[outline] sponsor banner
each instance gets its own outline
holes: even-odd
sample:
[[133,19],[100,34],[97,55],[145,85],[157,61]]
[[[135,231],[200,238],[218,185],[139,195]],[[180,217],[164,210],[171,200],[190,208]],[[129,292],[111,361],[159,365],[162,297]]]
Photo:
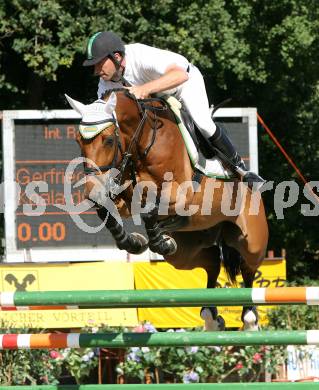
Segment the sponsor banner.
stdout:
[[[168,263],[160,262],[156,263],[134,263],[135,285],[136,289],[166,289],[175,288],[179,289],[194,288],[205,288],[207,284],[207,274],[202,268],[196,268],[192,270],[177,270]],[[203,326],[204,322],[200,318],[200,308],[142,308],[138,310],[138,317],[140,321],[149,321],[156,327],[161,328],[192,327]],[[286,269],[285,260],[281,259],[277,260],[265,260],[257,272],[253,287],[283,287],[286,279]],[[226,327],[235,327],[237,328],[242,326],[241,317],[242,307],[231,306],[233,307],[219,307],[218,311],[224,318],[226,322]],[[272,307],[268,306],[260,306],[258,310],[260,318],[260,324],[267,324],[267,311]],[[230,287],[223,267],[217,282],[219,287]],[[244,286],[241,276],[238,276],[238,287]]]
[[[96,262],[98,263],[55,264],[0,266],[1,278],[1,291],[58,291],[87,290],[89,295],[89,290],[128,290],[134,288],[134,281],[133,268],[131,264],[116,262],[112,263]],[[138,322],[137,309],[99,309],[62,310],[6,311],[0,311],[1,327],[32,328],[47,329],[45,328],[75,328],[89,326],[94,327],[103,324],[111,326],[135,326]]]

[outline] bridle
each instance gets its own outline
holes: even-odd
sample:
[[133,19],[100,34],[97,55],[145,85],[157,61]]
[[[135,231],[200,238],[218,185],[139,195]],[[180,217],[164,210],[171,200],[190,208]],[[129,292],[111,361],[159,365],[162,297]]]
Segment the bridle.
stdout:
[[116,147],[113,158],[111,164],[100,166],[90,167],[89,168],[85,162],[84,164],[84,171],[85,175],[95,175],[100,172],[104,172],[108,171],[108,170],[116,167],[118,159],[119,151],[123,157],[123,150],[119,134],[119,128],[116,120],[114,117],[111,119],[105,120],[97,122],[80,122],[80,125],[90,125],[88,126],[106,123],[113,123],[114,125],[115,147]]
[[[119,169],[119,174],[113,180],[113,186],[120,186],[122,183],[124,175],[128,167],[130,168],[130,178],[134,186],[137,184],[136,175],[136,168],[132,153],[134,148],[137,144],[147,119],[150,119],[147,111],[150,110],[154,113],[154,127],[151,126],[153,133],[151,142],[139,157],[140,160],[143,156],[145,158],[155,141],[156,137],[156,132],[158,129],[156,111],[162,111],[168,108],[166,101],[160,98],[137,99],[124,88],[119,88],[107,91],[109,93],[120,90],[125,92],[129,98],[133,99],[137,104],[141,118],[141,119],[131,139],[126,151],[124,152],[120,137],[120,129],[117,121],[114,115],[111,119],[95,122],[81,122],[80,125],[95,125],[110,122],[114,124],[115,148],[114,155],[111,163],[107,165],[91,167],[88,167],[84,162],[84,171],[85,175],[96,175],[102,172],[106,172],[113,168]],[[159,107],[147,104],[154,102],[161,102],[163,106]],[[119,166],[118,163],[121,158]]]

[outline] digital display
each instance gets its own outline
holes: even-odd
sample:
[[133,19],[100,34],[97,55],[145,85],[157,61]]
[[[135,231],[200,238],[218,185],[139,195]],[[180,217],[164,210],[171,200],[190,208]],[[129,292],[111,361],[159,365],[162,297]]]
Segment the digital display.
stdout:
[[[63,211],[56,205],[65,204],[64,193],[65,170],[71,160],[81,155],[81,151],[75,140],[77,124],[55,123],[21,123],[17,122],[15,126],[15,178],[21,189],[20,199],[16,212],[16,226],[17,248],[55,246],[81,246],[114,245],[113,240],[109,233],[104,229],[94,234],[87,233],[81,230],[74,222],[67,211]],[[32,203],[25,191],[28,184],[33,181],[43,181],[47,183],[48,190],[39,194],[45,202],[45,212],[41,215],[26,215],[23,211],[23,205]],[[83,221],[90,226],[99,226],[101,222],[93,208],[81,214]],[[75,204],[79,203],[84,200],[83,186],[72,190],[72,197]],[[72,185],[84,177],[82,165],[77,165],[71,180]]]

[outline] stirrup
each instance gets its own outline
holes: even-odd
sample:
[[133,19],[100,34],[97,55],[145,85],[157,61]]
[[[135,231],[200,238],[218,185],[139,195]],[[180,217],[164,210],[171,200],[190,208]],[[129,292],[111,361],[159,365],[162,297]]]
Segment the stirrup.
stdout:
[[248,187],[253,191],[259,191],[265,183],[267,181],[260,176],[253,172],[250,171],[249,170],[243,178],[243,182],[246,183],[247,183]]
[[241,166],[237,166],[236,172],[242,177],[243,181],[251,190],[255,191],[259,191],[266,181],[260,176],[257,174],[251,171],[247,171],[247,169],[243,169]]
[[265,180],[254,172],[248,171],[243,160],[237,152],[230,139],[225,132],[220,126],[216,125],[216,131],[212,136],[207,139],[212,149],[215,153],[225,164],[232,171],[236,173],[242,178],[244,183],[246,183],[251,190],[255,191],[259,190],[265,182]]

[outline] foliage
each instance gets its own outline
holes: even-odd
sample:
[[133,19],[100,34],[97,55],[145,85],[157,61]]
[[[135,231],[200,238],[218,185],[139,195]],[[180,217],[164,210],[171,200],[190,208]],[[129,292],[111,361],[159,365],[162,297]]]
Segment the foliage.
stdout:
[[93,369],[97,367],[98,363],[98,353],[96,353],[90,348],[83,349],[67,349],[63,350],[64,364],[66,369],[75,379],[77,384],[81,384],[84,378],[88,377]]
[[[57,384],[59,383],[57,379],[61,374],[63,361],[55,355],[52,351],[46,350],[21,350],[4,350],[0,351],[0,385],[19,385],[28,384],[32,385],[39,384]],[[28,333],[29,329],[9,329],[3,323],[0,331],[2,334],[11,333]],[[36,330],[32,330],[32,332],[36,332]]]
[[[3,0],[0,4],[0,89],[1,109],[54,108],[67,108],[63,93],[67,93],[82,101],[91,101],[96,95],[97,80],[92,79],[92,70],[81,67],[87,37],[94,32],[109,29],[121,34],[126,42],[140,42],[179,52],[200,67],[205,77],[210,101],[215,104],[229,97],[233,98],[232,105],[239,107],[255,106],[308,180],[316,180],[319,155],[319,140],[316,130],[319,124],[319,70],[318,66],[319,10],[316,0],[284,0],[278,1],[236,0],[175,1],[171,0],[114,0],[110,2],[99,0],[81,0],[74,2],[63,0]],[[279,221],[274,212],[274,191],[267,192],[264,197],[270,225],[270,247],[279,253],[282,246],[287,249],[289,279],[302,274],[311,275],[318,270],[319,255],[317,237],[319,219],[301,215],[301,203],[311,203],[302,193],[303,183],[261,128],[259,140],[260,172],[266,179],[279,181],[295,179],[301,188],[298,204],[285,210],[285,219]]]
[[295,330],[305,329],[308,330],[315,329],[318,327],[319,319],[319,310],[318,306],[308,306],[306,305],[302,306],[288,305],[286,306],[280,306],[276,308],[271,316],[271,320],[269,326],[270,328],[275,329],[282,328],[280,329]]
[[[276,307],[271,311],[267,314],[269,318],[269,322],[268,327],[271,329],[278,329],[297,330],[304,329],[306,330],[317,329],[319,321],[319,306],[297,305],[282,305]],[[319,286],[319,282],[312,280],[308,279],[304,279],[300,285],[307,286]],[[290,286],[295,286],[297,283],[290,283]]]
[[[271,347],[267,348],[258,346],[254,346],[238,348],[230,347],[195,347],[159,348],[131,348],[127,355],[127,359],[124,363],[120,363],[117,368],[118,373],[124,376],[129,383],[142,383],[145,381],[146,373],[151,373],[152,381],[156,382],[156,370],[160,371],[158,375],[161,381],[169,381],[189,383],[192,382],[226,382],[235,381],[252,382],[263,380],[265,369],[274,374],[275,370],[279,362],[283,364],[284,360],[282,353],[276,353],[280,348]],[[265,352],[267,355],[267,361],[265,358]]]
[[36,350],[32,351],[28,350],[18,350],[14,351],[4,350],[0,352],[0,385],[17,385],[28,384],[32,385],[39,384],[58,384],[57,378],[61,375],[62,369],[62,361],[51,357],[49,350]]

